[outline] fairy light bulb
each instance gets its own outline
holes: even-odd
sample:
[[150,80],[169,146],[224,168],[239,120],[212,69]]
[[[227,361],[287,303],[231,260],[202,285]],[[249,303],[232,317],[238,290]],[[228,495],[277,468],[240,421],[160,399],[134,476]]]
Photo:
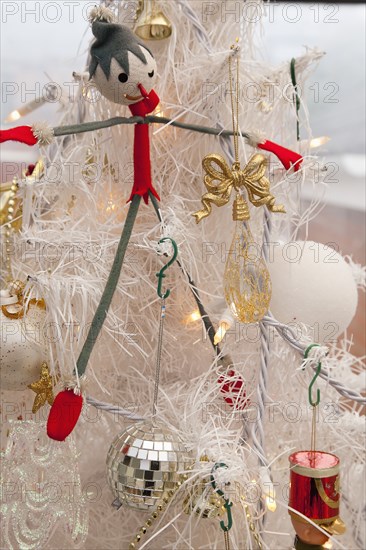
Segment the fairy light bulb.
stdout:
[[46,98],[42,97],[38,97],[30,102],[18,108],[10,113],[6,118],[4,122],[9,123],[16,121],[25,116],[31,113],[35,110],[41,106],[46,103]]
[[331,138],[327,136],[322,136],[320,137],[314,138],[310,140],[310,148],[315,148],[320,147],[320,146],[325,144],[330,141]]
[[227,332],[231,327],[234,323],[234,318],[232,317],[230,309],[227,308],[222,314],[219,322],[219,326],[214,336],[214,345],[221,343],[225,336]]
[[106,212],[109,214],[113,213],[117,208],[117,205],[112,194],[111,193],[107,202],[106,208]]
[[201,317],[199,310],[194,310],[189,316],[189,321],[193,322],[198,321]]
[[230,325],[226,322],[225,321],[221,321],[219,325],[219,327],[214,336],[214,345],[221,343],[225,336],[227,331],[230,327]]
[[276,495],[273,483],[270,476],[267,468],[263,466],[260,470],[260,476],[263,495],[268,511],[275,512],[277,507],[276,502]]
[[5,118],[4,123],[12,123],[29,114],[43,105],[48,101],[54,102],[61,99],[60,93],[58,87],[54,84],[50,83],[45,85],[43,90],[43,94],[37,97],[33,100],[19,107],[13,111]]
[[273,496],[266,495],[265,499],[266,503],[267,509],[272,512],[275,512],[277,507],[276,502],[274,499],[275,498],[275,494],[271,495]]
[[268,311],[271,297],[271,282],[268,269],[254,240],[247,222],[249,215],[247,202],[239,195],[234,202],[234,218],[236,226],[226,264],[224,276],[224,296],[232,313],[241,323],[254,323],[260,321]]
[[165,116],[164,112],[161,107],[161,104],[159,104],[157,108],[155,110],[153,114],[156,116],[160,117],[164,117]]
[[21,114],[18,110],[14,110],[7,116],[4,122],[6,123],[10,123],[16,121],[20,119],[22,115]]

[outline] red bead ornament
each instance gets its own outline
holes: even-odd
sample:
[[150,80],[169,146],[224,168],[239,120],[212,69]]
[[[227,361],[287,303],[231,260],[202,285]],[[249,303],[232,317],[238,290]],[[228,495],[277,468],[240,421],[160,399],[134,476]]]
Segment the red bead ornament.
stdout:
[[30,164],[30,166],[29,164],[25,173],[26,176],[28,177],[32,175],[36,167],[36,164]]
[[220,391],[223,395],[225,402],[231,406],[238,410],[243,410],[249,403],[249,399],[246,398],[246,392],[244,388],[245,382],[243,378],[237,373],[231,369],[226,374],[219,377],[218,382],[221,386]]
[[74,393],[73,389],[67,389],[60,392],[56,397],[50,411],[47,423],[47,435],[52,439],[58,441],[64,441],[68,435],[72,432],[78,420],[81,413],[83,402],[82,396]]

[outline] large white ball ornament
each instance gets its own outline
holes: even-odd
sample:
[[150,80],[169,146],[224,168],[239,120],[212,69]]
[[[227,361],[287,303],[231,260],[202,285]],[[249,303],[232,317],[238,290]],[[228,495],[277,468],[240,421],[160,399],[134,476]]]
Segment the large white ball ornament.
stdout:
[[295,241],[287,243],[276,243],[271,250],[268,265],[272,281],[272,296],[270,309],[275,318],[281,322],[293,326],[298,324],[297,332],[301,338],[301,322],[313,330],[311,336],[314,342],[327,344],[335,340],[349,325],[355,314],[358,300],[357,287],[351,269],[342,256],[329,246],[311,241]]
[[[47,359],[47,349],[44,331],[45,325],[45,310],[35,305],[30,305],[28,311],[22,319],[10,318],[4,314],[3,309],[0,307],[1,333],[0,370],[0,386],[2,390],[21,391],[26,389],[29,384],[39,379],[42,362]],[[17,306],[7,306],[8,311],[16,311]]]

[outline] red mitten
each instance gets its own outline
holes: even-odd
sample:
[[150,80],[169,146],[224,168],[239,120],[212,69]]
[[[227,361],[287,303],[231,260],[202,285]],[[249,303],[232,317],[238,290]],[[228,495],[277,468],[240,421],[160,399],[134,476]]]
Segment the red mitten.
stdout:
[[292,167],[294,168],[294,171],[299,171],[303,157],[299,154],[276,143],[267,140],[263,143],[258,143],[257,146],[260,149],[265,150],[272,153],[276,155],[287,171]]
[[47,433],[50,438],[59,441],[64,441],[67,436],[72,432],[79,418],[82,409],[83,399],[81,395],[76,395],[72,389],[66,389],[57,395],[50,411],[47,423]]
[[21,126],[5,130],[0,130],[0,143],[8,141],[15,141],[26,144],[32,146],[38,143],[38,141],[34,134],[31,126]]

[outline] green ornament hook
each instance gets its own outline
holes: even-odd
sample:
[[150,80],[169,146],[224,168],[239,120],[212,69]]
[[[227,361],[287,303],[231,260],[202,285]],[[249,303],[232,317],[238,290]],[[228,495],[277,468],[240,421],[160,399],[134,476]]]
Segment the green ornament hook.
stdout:
[[159,240],[158,244],[169,241],[172,245],[173,249],[173,255],[166,265],[162,267],[162,268],[156,275],[158,278],[158,284],[157,293],[160,298],[164,299],[168,298],[170,294],[170,290],[168,288],[164,294],[162,292],[162,283],[164,278],[166,277],[165,272],[175,261],[178,255],[178,247],[175,241],[169,237],[165,237]]
[[[321,362],[319,362],[317,366],[316,371],[310,383],[308,390],[308,397],[310,405],[314,407],[318,406],[320,402],[320,391],[318,387],[317,389],[316,396],[316,400],[314,403],[312,396],[312,390],[313,386],[321,371]],[[305,350],[304,357],[306,360],[310,351],[313,347],[319,346],[319,344],[312,344]]]
[[224,463],[216,463],[213,468],[211,472],[211,484],[213,488],[219,496],[224,497],[225,501],[224,507],[226,510],[228,522],[226,526],[223,520],[220,521],[220,526],[223,531],[227,532],[232,528],[233,522],[232,518],[231,509],[233,503],[228,500],[230,499],[225,499],[224,494],[220,489],[217,489],[215,479],[213,473],[215,470],[221,467],[228,468],[228,466]]
[[316,407],[320,402],[320,392],[319,388],[317,388],[316,395],[316,400],[317,401],[313,402],[312,395],[312,388],[316,380],[320,374],[321,368],[321,363],[319,362],[317,366],[315,374],[309,386],[308,393],[309,402],[311,406]]

